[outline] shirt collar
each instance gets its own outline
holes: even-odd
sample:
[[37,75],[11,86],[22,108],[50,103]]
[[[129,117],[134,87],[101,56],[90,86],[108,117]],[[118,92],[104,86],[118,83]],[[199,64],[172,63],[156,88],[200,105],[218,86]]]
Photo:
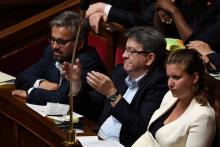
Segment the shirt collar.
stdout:
[[57,61],[55,63],[56,68],[60,71],[61,74],[62,72],[62,63],[61,63]]
[[125,80],[126,83],[129,88],[134,88],[138,87],[138,83],[147,73],[146,71],[144,74],[134,80],[128,75]]

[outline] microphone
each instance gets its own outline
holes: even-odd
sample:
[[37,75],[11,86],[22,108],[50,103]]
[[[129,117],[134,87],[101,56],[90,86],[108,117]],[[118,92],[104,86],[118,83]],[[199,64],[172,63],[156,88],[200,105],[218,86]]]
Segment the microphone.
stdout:
[[[79,144],[78,143],[76,139],[76,133],[74,129],[73,128],[73,118],[72,120],[73,114],[73,96],[72,83],[70,80],[70,88],[69,95],[69,99],[70,111],[69,109],[70,114],[69,129],[67,132],[67,139],[64,143],[67,145]],[[76,52],[78,45],[80,33],[83,25],[83,20],[85,17],[85,13],[89,6],[90,2],[89,0],[81,0],[80,3],[80,9],[81,7],[80,13],[79,24],[77,32],[76,37],[72,54],[71,64],[72,66],[75,62],[76,58]],[[70,79],[72,79],[72,68],[71,66],[70,75]]]
[[84,11],[87,10],[90,4],[90,0],[81,0],[80,3],[79,8],[80,6],[80,9]]

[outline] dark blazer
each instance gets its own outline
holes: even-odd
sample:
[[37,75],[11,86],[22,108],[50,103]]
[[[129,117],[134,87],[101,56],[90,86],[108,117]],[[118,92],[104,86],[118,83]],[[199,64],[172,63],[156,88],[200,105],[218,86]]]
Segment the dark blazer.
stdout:
[[153,23],[154,10],[154,6],[155,0],[107,0],[107,4],[108,3],[112,5],[111,11],[110,9],[109,15],[108,17],[109,21],[114,21],[119,23],[129,28],[133,27],[137,25],[144,25],[142,24],[148,25],[152,25]]
[[212,49],[219,53],[220,53],[219,47],[220,45],[220,7],[220,0],[214,0],[213,5],[205,10],[204,16],[202,17],[200,22],[197,27],[198,28],[194,30],[193,33],[188,39],[185,43],[187,43],[192,40],[200,40],[205,42],[209,44]]
[[[50,46],[49,46],[45,49],[43,57],[36,63],[30,67],[19,74],[16,79],[15,84],[17,89],[22,89],[27,91],[29,88],[33,87],[33,85],[37,79],[45,79],[52,82],[59,83],[60,77],[60,73],[58,69],[56,68],[55,63],[56,62],[53,58],[53,52]],[[69,83],[69,81],[64,78],[63,79],[60,88],[57,90],[46,90],[38,88],[34,88],[30,93],[28,96],[27,102],[35,104],[44,105],[48,102],[63,103],[68,103]],[[86,83],[86,76],[87,72],[93,70],[102,72],[106,73],[106,70],[99,56],[94,48],[87,46],[85,46],[76,56],[80,61],[82,65],[82,73],[81,77],[83,82]]]
[[[99,125],[101,126],[108,117],[112,115],[118,120],[122,123],[120,135],[120,142],[125,146],[131,146],[147,129],[148,123],[154,111],[159,108],[160,104],[165,93],[168,91],[166,73],[165,75],[165,70],[159,67],[155,67],[154,69],[145,76],[139,82],[139,88],[132,101],[130,105],[123,99],[120,100],[117,105],[113,108],[108,100],[105,97],[105,103],[103,111],[100,116]],[[125,82],[125,78],[127,77],[127,73],[124,70],[122,65],[118,65],[115,69],[113,73],[112,79],[119,93],[123,95],[126,91],[128,87]]]
[[220,72],[220,54],[219,54],[215,52],[212,53],[207,55],[211,63],[216,67],[216,71],[219,72]]

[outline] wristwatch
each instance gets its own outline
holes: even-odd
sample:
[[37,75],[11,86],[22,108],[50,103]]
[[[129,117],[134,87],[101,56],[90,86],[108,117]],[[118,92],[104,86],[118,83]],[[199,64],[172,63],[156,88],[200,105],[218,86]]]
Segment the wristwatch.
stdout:
[[118,96],[118,92],[117,91],[111,95],[107,97],[110,101],[111,102],[112,102],[116,101]]

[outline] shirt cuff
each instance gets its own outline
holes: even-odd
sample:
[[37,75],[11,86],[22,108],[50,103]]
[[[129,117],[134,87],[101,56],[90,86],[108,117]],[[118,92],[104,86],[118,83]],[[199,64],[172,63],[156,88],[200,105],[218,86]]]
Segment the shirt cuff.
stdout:
[[112,6],[113,5],[107,4],[106,5],[104,9],[104,14],[108,17],[110,10]]
[[45,79],[39,79],[37,80],[36,80],[33,86],[34,88],[38,88],[40,84],[40,82],[44,80]]
[[29,90],[27,92],[28,96],[34,88],[35,87],[33,87],[29,88]]

